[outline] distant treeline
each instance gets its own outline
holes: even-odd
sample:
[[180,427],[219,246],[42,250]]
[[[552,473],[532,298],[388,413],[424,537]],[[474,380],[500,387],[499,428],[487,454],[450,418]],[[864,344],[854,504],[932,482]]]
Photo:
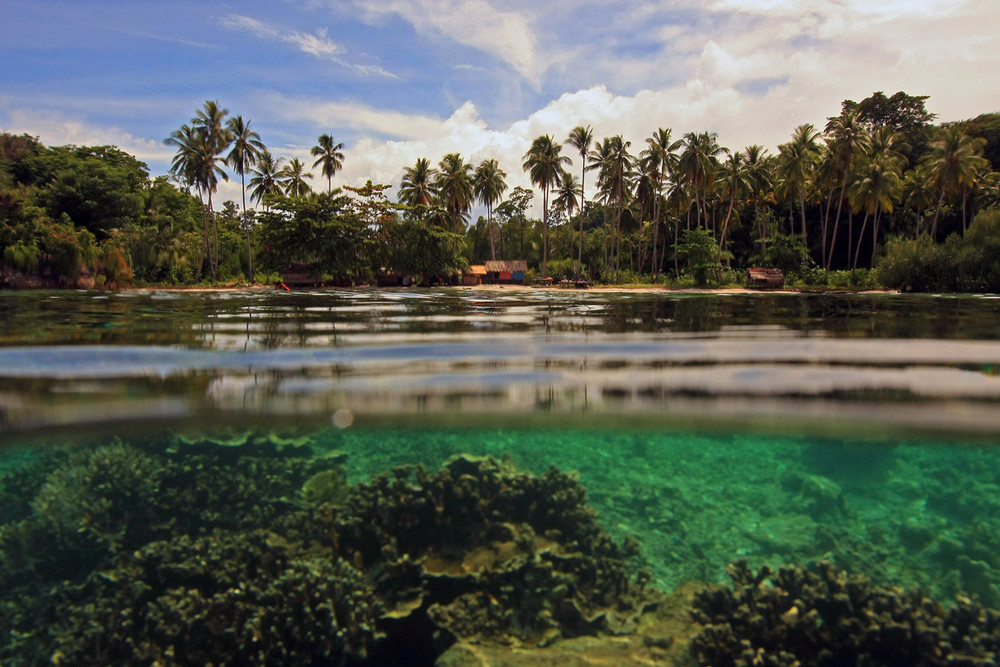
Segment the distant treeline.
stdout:
[[[857,103],[848,99],[822,129],[801,124],[774,155],[757,144],[735,151],[720,145],[714,132],[690,132],[678,138],[662,127],[636,148],[619,136],[597,139],[589,127],[575,127],[565,140],[548,135],[537,137],[519,161],[541,197],[542,219],[528,215],[535,191],[507,185],[507,175],[495,159],[473,165],[454,152],[434,163],[425,157],[406,169],[396,197],[390,199],[388,184],[338,189],[333,181],[345,161],[343,145],[324,133],[312,151],[326,188],[313,192],[306,163],[273,157],[248,122],[210,101],[165,141],[177,149],[171,176],[150,179],[146,165],[115,147],[46,147],[30,135],[0,135],[0,283],[10,285],[120,286],[136,282],[158,284],[276,280],[283,267],[295,266],[342,285],[373,282],[381,275],[409,276],[416,281],[445,280],[470,264],[492,259],[527,259],[531,276],[585,277],[595,282],[701,284],[739,281],[747,266],[778,267],[800,282],[822,285],[958,290],[1000,290],[1000,221],[1000,112],[957,123],[935,125],[922,96],[878,93]],[[243,201],[214,206],[218,182],[231,177],[242,184]],[[487,214],[472,222],[468,215],[478,202]],[[593,183],[591,199],[584,196],[584,183]]]

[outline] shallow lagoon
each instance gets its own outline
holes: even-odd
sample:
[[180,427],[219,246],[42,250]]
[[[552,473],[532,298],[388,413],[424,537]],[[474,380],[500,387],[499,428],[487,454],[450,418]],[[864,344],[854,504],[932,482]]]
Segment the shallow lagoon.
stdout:
[[[963,591],[1000,608],[1000,383],[1000,298],[887,295],[703,294],[448,290],[403,292],[361,291],[184,293],[143,291],[115,294],[44,292],[0,294],[0,401],[6,493],[20,483],[24,502],[4,512],[7,529],[42,507],[36,497],[70,456],[119,441],[143,451],[203,454],[206,441],[235,451],[266,438],[276,458],[285,445],[318,460],[346,461],[347,481],[356,484],[397,466],[418,464],[434,471],[455,453],[508,457],[517,467],[540,474],[550,467],[577,471],[601,525],[616,541],[634,537],[639,549],[631,567],[646,569],[655,587],[668,592],[688,581],[719,582],[729,562],[807,565],[824,559],[880,583],[921,588],[944,601]],[[285,490],[282,502],[299,502]]]

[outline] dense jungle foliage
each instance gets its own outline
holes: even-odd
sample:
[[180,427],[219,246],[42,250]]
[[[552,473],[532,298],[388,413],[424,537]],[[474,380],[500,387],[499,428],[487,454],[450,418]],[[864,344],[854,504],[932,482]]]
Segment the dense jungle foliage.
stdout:
[[[388,275],[420,281],[447,281],[469,265],[491,259],[526,259],[530,277],[584,278],[603,283],[741,284],[748,266],[783,268],[793,284],[851,288],[885,287],[916,290],[999,291],[1000,112],[936,126],[922,96],[876,93],[858,103],[847,99],[823,129],[801,124],[774,155],[757,144],[738,151],[721,146],[714,132],[690,132],[677,139],[669,129],[659,128],[638,148],[618,135],[598,140],[590,127],[575,127],[564,142],[548,134],[536,138],[520,163],[541,197],[541,219],[531,215],[535,191],[507,185],[507,175],[495,159],[473,165],[454,152],[434,164],[425,157],[405,169],[394,202],[385,184],[338,188],[332,183],[345,158],[343,145],[324,133],[311,152],[326,187],[313,191],[308,163],[273,157],[249,123],[210,101],[165,141],[177,149],[170,175],[151,178],[146,165],[115,147],[47,147],[31,136],[0,135],[0,285],[53,285],[112,288],[130,284],[272,282],[290,266],[337,284],[363,284]],[[214,202],[220,180],[232,178],[241,184],[242,202]],[[589,181],[595,194],[587,200],[582,186]],[[485,213],[471,221],[472,208]]]

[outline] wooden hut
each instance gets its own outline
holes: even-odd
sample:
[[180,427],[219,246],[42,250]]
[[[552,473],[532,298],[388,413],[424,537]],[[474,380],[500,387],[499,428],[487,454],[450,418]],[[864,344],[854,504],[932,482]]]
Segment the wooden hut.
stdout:
[[482,284],[486,278],[487,274],[485,265],[471,265],[468,271],[464,272],[462,276],[462,284],[466,286],[476,286]]
[[748,268],[748,286],[752,289],[781,289],[784,287],[785,277],[782,270],[774,268]]
[[490,260],[485,263],[486,276],[483,282],[494,284],[523,284],[527,268],[527,260]]

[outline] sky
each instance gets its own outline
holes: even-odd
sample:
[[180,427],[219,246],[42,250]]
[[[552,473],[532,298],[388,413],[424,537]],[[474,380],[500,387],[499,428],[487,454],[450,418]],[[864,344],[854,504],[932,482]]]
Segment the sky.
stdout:
[[[637,154],[657,127],[671,128],[676,139],[688,132],[716,131],[721,145],[737,150],[758,143],[773,151],[803,122],[822,127],[847,98],[859,101],[877,91],[928,95],[927,109],[946,122],[1000,110],[1000,2],[993,0],[278,0],[263,2],[91,0],[0,0],[0,131],[37,136],[45,145],[116,145],[148,163],[152,175],[167,174],[173,151],[162,142],[209,99],[249,120],[274,155],[314,163],[308,151],[325,132],[344,144],[345,164],[333,183],[359,186],[369,179],[398,186],[404,168],[424,156],[436,164],[445,153],[458,152],[474,165],[489,157],[498,159],[510,186],[530,186],[520,162],[532,139],[547,132],[561,142],[576,125],[591,125],[597,139],[621,133]],[[238,184],[223,184],[215,201],[240,198]],[[581,159],[568,145],[564,150],[578,173]],[[314,168],[313,188],[322,189],[326,182]]]

